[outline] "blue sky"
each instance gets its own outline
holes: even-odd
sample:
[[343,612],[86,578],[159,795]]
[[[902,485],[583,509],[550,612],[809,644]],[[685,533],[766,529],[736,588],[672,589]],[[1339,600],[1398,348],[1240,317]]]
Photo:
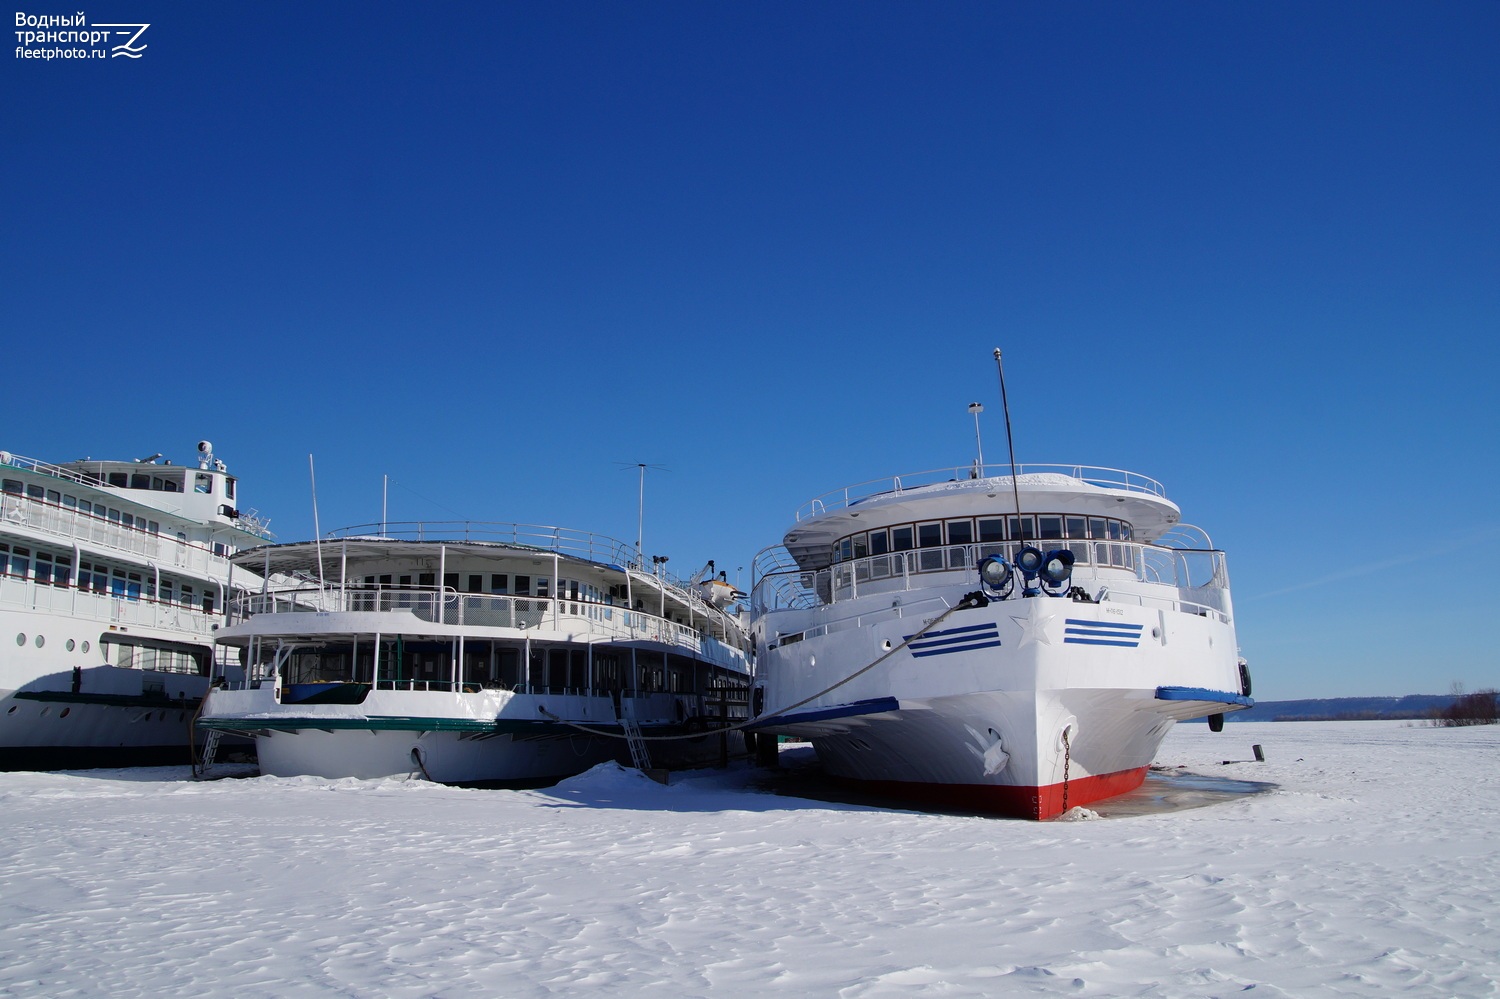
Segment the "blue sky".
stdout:
[[132,1],[85,6],[91,24],[150,21],[142,59],[9,61],[0,95],[0,175],[7,195],[0,254],[9,414],[0,446],[43,460],[166,454],[181,462],[207,436],[283,541],[312,536],[307,454],[315,454],[322,528],[379,520],[382,476],[389,475],[391,520],[472,519],[558,524],[634,539],[637,461],[665,467],[646,481],[646,547],[686,575],[710,558],[733,571],[781,536],[802,501],[849,483],[973,460],[971,401],[983,401],[986,458],[1005,456],[992,348],[1003,348],[1019,461],[1103,464],[1153,475],[1229,555],[1241,643],[1262,698],[1440,692],[1500,684],[1493,639],[1500,533],[1496,376],[1500,352],[1500,5],[1493,3],[323,3],[191,4]]

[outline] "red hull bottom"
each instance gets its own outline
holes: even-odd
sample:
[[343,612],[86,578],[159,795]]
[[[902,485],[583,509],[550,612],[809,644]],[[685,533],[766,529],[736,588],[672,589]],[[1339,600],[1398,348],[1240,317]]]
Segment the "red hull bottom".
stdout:
[[[1010,817],[1040,820],[1055,818],[1064,812],[1064,783],[1042,786],[1020,786],[945,784],[845,779],[845,783],[878,796],[962,811],[974,811]],[[1142,767],[1103,775],[1080,777],[1066,783],[1067,808],[1107,799],[1137,789],[1143,784],[1149,767]]]

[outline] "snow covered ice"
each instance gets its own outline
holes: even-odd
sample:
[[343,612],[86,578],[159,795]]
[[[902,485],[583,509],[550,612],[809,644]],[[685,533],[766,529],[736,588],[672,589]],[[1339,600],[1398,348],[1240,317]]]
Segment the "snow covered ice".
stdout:
[[[185,768],[0,775],[0,819],[8,854],[0,881],[0,994],[22,996],[555,996],[593,992],[616,995],[981,996],[1007,995],[1136,996],[1494,995],[1500,988],[1500,836],[1500,727],[1437,729],[1395,722],[1333,722],[1177,726],[1164,744],[1157,763],[1200,774],[1276,783],[1276,789],[1189,809],[1113,815],[1103,801],[1075,821],[1038,823],[814,801],[772,794],[750,767],[677,775],[664,787],[611,764],[539,792],[467,790],[403,780],[250,779],[192,783]],[[1267,762],[1222,766],[1263,743]]]

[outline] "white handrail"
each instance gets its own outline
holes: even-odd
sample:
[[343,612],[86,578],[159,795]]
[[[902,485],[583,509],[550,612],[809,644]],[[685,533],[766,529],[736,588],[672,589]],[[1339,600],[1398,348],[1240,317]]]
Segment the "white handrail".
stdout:
[[[874,496],[904,491],[945,482],[962,482],[973,478],[974,466],[950,467],[880,478],[850,485],[814,498],[798,509],[796,516],[798,521],[833,510],[842,509]],[[1063,474],[1091,485],[1141,493],[1166,498],[1165,486],[1150,477],[1126,470],[1095,466],[1054,464],[1026,464],[1016,466],[1017,476],[1044,474]],[[1010,465],[985,465],[979,471],[982,478],[995,480],[1008,485],[1010,481]]]

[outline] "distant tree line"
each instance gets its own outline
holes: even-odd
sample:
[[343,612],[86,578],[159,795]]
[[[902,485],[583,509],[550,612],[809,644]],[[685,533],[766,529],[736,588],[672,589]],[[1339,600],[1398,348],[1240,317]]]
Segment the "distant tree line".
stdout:
[[1458,696],[1450,705],[1435,712],[1434,725],[1441,727],[1450,727],[1495,724],[1500,720],[1500,711],[1497,711],[1497,691],[1489,689]]

